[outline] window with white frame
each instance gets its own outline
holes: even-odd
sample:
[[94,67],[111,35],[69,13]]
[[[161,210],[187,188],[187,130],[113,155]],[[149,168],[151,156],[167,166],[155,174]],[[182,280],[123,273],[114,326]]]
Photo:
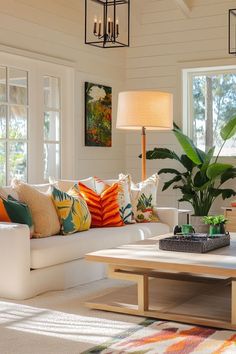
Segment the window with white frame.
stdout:
[[[73,135],[70,128],[73,119],[71,99],[73,95],[73,88],[72,81],[73,69],[68,67],[4,53],[0,53],[0,185],[5,185],[9,184],[12,178],[17,177],[25,181],[32,183],[40,183],[48,180],[49,176],[60,178],[63,165],[62,156],[67,156],[73,149]],[[65,160],[66,174],[70,174],[70,167]],[[61,138],[62,134],[64,140],[63,149],[62,147]]]
[[0,184],[3,185],[9,182],[13,177],[17,177],[21,179],[27,180],[27,162],[28,140],[28,72],[26,71],[11,67],[2,66],[0,69]]
[[[186,101],[183,108],[187,108],[184,125],[188,134],[193,140],[197,147],[204,151],[208,151],[211,146],[216,146],[215,154],[217,154],[222,144],[222,140],[220,134],[220,129],[232,116],[236,115],[236,67],[232,67],[228,68],[217,68],[184,70],[184,93]],[[220,153],[221,156],[236,156],[236,137],[234,137],[227,141]]]
[[48,76],[44,76],[44,179],[47,180],[51,175],[58,179],[60,176],[60,125],[61,115],[60,82],[60,78]]

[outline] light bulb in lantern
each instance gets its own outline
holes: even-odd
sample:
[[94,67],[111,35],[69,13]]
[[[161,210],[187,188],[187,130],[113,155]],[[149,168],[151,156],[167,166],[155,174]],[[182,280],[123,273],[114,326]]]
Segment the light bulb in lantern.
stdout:
[[111,31],[111,19],[109,16],[108,21],[108,32],[110,35]]
[[119,19],[117,19],[116,22],[116,34],[118,37],[119,33]]
[[95,15],[94,20],[94,26],[93,33],[96,34],[97,32],[97,18]]
[[102,22],[100,18],[99,23],[99,25],[98,36],[101,37],[101,32]]

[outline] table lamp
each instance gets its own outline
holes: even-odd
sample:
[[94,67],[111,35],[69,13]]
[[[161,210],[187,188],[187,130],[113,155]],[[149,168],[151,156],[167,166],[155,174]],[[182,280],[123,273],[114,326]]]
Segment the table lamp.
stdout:
[[146,180],[146,130],[171,130],[173,125],[173,95],[167,92],[151,91],[128,91],[119,93],[118,101],[117,122],[116,126],[118,129],[137,130],[142,130],[141,140],[142,138],[142,180]]

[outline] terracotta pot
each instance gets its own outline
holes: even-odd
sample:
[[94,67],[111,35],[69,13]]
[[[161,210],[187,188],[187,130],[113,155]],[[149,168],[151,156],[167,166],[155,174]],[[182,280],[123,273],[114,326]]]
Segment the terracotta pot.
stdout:
[[209,231],[209,225],[207,225],[203,222],[202,218],[204,217],[200,216],[191,215],[191,220],[190,218],[191,224],[193,227],[195,231],[195,232],[200,233],[208,233]]

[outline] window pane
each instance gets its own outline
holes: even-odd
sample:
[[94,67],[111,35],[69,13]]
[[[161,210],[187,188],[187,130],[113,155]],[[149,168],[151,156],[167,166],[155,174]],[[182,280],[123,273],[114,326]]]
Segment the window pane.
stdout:
[[10,180],[15,177],[26,181],[27,179],[27,143],[21,142],[13,142],[9,143],[9,178]]
[[6,67],[0,67],[0,102],[6,102],[7,98],[6,95]]
[[44,76],[44,105],[49,108],[59,109],[60,107],[60,88],[59,79],[54,77],[46,76]]
[[9,71],[9,95],[10,103],[16,104],[27,105],[28,103],[28,92],[27,88],[28,80],[28,76],[27,72],[22,70],[10,68]]
[[60,118],[59,120],[60,115],[59,112],[58,112],[49,111],[44,113],[44,140],[57,141],[61,140],[60,139]]
[[22,106],[10,106],[9,123],[9,138],[14,139],[27,139],[27,108]]
[[48,179],[50,177],[60,178],[60,148],[59,144],[54,144],[46,143],[48,144],[44,144],[44,179]]
[[205,119],[205,93],[206,77],[204,76],[195,76],[193,79],[193,119],[193,139],[197,146],[204,151],[205,151],[205,130],[206,126]]
[[6,138],[6,117],[7,107],[4,105],[0,105],[0,139],[3,138],[3,139]]
[[[236,114],[236,73],[218,74],[213,74],[197,75],[193,77],[192,95],[193,103],[193,139],[197,146],[204,151],[208,151],[214,144],[216,147],[215,154],[217,154],[223,142],[220,135],[220,128],[224,125]],[[221,156],[231,156],[236,155],[236,138],[232,137],[226,144],[221,152]]]
[[6,185],[6,144],[2,142],[0,142],[0,186]]

